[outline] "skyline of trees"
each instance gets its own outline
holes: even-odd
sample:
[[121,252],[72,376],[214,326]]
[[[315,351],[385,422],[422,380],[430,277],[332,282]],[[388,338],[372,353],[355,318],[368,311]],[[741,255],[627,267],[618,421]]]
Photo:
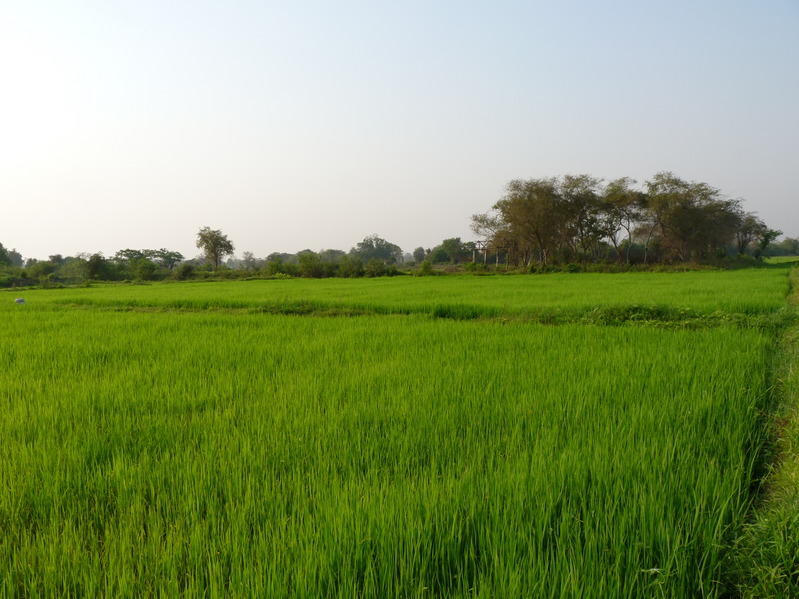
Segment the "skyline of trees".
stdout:
[[488,212],[472,215],[472,231],[484,239],[497,256],[503,251],[516,265],[531,267],[534,263],[544,267],[558,263],[611,261],[633,263],[633,250],[642,256],[636,259],[644,263],[704,261],[729,255],[728,247],[735,246],[741,256],[756,242],[755,257],[759,256],[782,232],[768,227],[755,213],[745,212],[740,199],[728,199],[717,189],[703,182],[688,182],[665,170],[657,174],[640,189],[634,187],[636,181],[627,177],[614,180],[603,186],[603,179],[583,175],[509,181],[505,194]]
[[101,252],[72,256],[52,255],[46,260],[24,259],[18,250],[0,247],[0,285],[15,281],[72,282],[95,280],[150,280],[169,277],[180,279],[231,269],[270,276],[343,277],[396,275],[398,266],[426,264],[426,273],[433,264],[471,267],[502,264],[532,271],[561,264],[598,263],[642,264],[719,260],[744,254],[758,258],[765,254],[799,255],[799,240],[788,237],[775,243],[781,232],[768,227],[755,213],[744,210],[742,200],[729,198],[706,183],[686,181],[664,170],[638,188],[635,181],[627,176],[607,182],[587,174],[509,181],[504,194],[487,212],[471,215],[471,227],[479,241],[462,241],[460,237],[447,238],[431,248],[417,247],[411,253],[373,233],[346,251],[338,249],[304,250],[293,254],[276,251],[261,259],[247,250],[237,259],[232,240],[220,230],[202,227],[195,237],[201,255],[190,259],[173,250],[123,249],[106,258]]
[[[244,252],[241,259],[230,258],[215,271],[213,265],[201,256],[174,261],[179,252],[164,250],[120,250],[108,259],[99,253],[89,255],[69,256],[53,255],[44,261],[29,259],[21,266],[11,266],[6,258],[0,265],[0,288],[17,284],[22,285],[74,284],[95,280],[122,281],[147,281],[165,279],[182,280],[215,275],[234,276],[283,276],[316,278],[331,277],[372,277],[400,274],[398,267],[414,267],[422,274],[431,274],[433,265],[456,269],[485,270],[486,255],[472,242],[463,242],[458,238],[449,238],[433,248],[415,248],[414,254],[404,254],[402,263],[387,264],[384,260],[372,258],[365,262],[359,257],[341,250],[323,250],[316,252],[309,249],[293,254],[275,252],[263,259],[255,258],[251,252]],[[799,255],[799,239],[785,238],[781,242],[769,244],[768,255]],[[495,261],[509,266],[511,256],[507,253]],[[171,256],[167,261],[153,259],[162,252]],[[570,271],[575,265],[569,264]]]

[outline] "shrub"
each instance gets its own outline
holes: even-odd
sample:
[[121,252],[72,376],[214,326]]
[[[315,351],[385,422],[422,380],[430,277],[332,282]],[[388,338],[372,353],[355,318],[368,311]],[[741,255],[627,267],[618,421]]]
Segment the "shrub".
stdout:
[[173,278],[177,280],[186,280],[194,277],[195,273],[195,268],[193,264],[189,263],[182,263],[175,268],[173,272]]
[[347,255],[343,255],[339,260],[338,267],[338,275],[343,278],[352,278],[364,276],[364,269],[362,261],[360,258]]
[[486,264],[481,262],[465,262],[464,265],[464,269],[468,272],[487,272],[488,268]]
[[417,272],[418,276],[426,276],[433,275],[434,273],[432,264],[430,260],[423,260],[418,271]]
[[385,276],[388,270],[386,264],[382,260],[375,258],[371,258],[367,263],[365,269],[365,273],[367,277],[376,277]]

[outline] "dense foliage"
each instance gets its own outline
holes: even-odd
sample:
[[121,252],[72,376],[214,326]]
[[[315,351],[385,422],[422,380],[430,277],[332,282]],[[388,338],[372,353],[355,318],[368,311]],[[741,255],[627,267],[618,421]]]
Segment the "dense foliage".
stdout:
[[701,260],[728,255],[728,246],[733,246],[738,254],[744,254],[752,243],[757,243],[755,253],[758,257],[781,232],[770,229],[756,215],[743,210],[741,201],[723,197],[720,191],[704,183],[686,181],[669,172],[660,172],[647,182],[643,190],[634,189],[632,179],[621,178],[604,185],[600,179],[585,175],[510,181],[506,193],[488,213],[472,215],[473,231],[488,241],[488,248],[499,258],[502,253],[512,262],[526,266],[535,263],[545,266],[553,263],[608,260],[645,262],[671,260],[684,261]]

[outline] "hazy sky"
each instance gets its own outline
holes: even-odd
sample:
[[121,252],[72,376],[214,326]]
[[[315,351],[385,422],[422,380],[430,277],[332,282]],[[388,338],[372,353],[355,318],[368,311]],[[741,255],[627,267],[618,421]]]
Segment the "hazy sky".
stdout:
[[165,247],[194,257],[196,233],[202,225],[223,230],[241,251],[263,257],[274,251],[349,249],[369,234],[377,234],[409,251],[457,236],[471,241],[470,215],[490,209],[510,179],[586,173],[609,179],[628,175],[642,182],[663,169],[717,187],[790,236],[799,236],[799,0],[545,1],[418,1],[72,0],[0,0],[0,242],[27,257]]

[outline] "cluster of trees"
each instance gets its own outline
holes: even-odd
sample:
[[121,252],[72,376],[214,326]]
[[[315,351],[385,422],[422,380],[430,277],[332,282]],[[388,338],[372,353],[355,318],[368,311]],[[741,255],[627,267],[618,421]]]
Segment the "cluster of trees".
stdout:
[[703,260],[735,253],[743,254],[751,250],[758,257],[782,232],[770,228],[754,214],[743,211],[740,200],[727,198],[706,183],[686,181],[669,172],[657,173],[642,189],[633,187],[637,181],[622,177],[604,184],[603,180],[587,175],[509,181],[505,194],[487,213],[472,215],[472,231],[487,241],[486,253],[490,251],[498,260],[501,254],[509,261],[528,267],[534,263],[545,266],[559,262],[616,261],[634,262]]
[[[410,266],[424,263],[435,264],[455,264],[472,261],[477,254],[477,246],[475,242],[464,242],[458,237],[443,240],[440,244],[432,248],[417,247],[412,253],[404,253],[400,247],[376,235],[366,237],[347,252],[336,249],[327,249],[316,252],[306,249],[294,254],[279,252],[274,252],[262,259],[257,258],[250,252],[244,251],[240,259],[232,258],[226,261],[225,265],[230,268],[271,275],[281,274],[318,278],[340,276],[338,277],[382,276],[396,274],[398,266]],[[207,260],[214,262],[213,258],[208,252],[204,251]]]
[[307,249],[293,254],[274,252],[261,260],[257,259],[249,252],[244,252],[240,261],[230,261],[229,266],[238,267],[245,270],[270,276],[283,275],[315,278],[334,277],[364,277],[390,276],[398,273],[397,267],[406,260],[400,247],[376,235],[366,237],[348,252],[335,249],[328,249],[317,252]]
[[477,245],[475,242],[464,242],[458,237],[446,239],[432,249],[428,248],[418,247],[413,251],[412,258],[417,264],[426,261],[432,264],[455,264],[472,261],[476,257]]
[[306,250],[293,254],[275,252],[263,259],[258,259],[250,252],[244,252],[241,259],[227,258],[233,255],[235,245],[222,231],[204,227],[197,233],[196,244],[202,255],[188,260],[179,252],[167,250],[127,249],[119,250],[111,258],[98,253],[64,257],[60,255],[52,255],[46,260],[29,259],[25,262],[17,250],[6,250],[0,243],[0,286],[73,283],[92,281],[145,281],[170,278],[180,280],[223,274],[227,276],[246,276],[255,275],[316,277],[372,277],[398,274],[397,266],[404,262],[405,258],[400,247],[376,235],[367,237],[348,252],[340,250],[325,250],[318,252]]
[[446,239],[432,248],[417,247],[410,255],[377,235],[368,236],[348,251],[330,249],[317,252],[308,249],[294,254],[275,252],[260,260],[248,251],[239,259],[233,258],[234,244],[222,231],[203,226],[197,234],[196,245],[202,256],[187,260],[179,251],[123,249],[108,259],[100,253],[71,256],[52,255],[46,260],[24,259],[16,249],[7,250],[0,242],[0,286],[82,282],[90,280],[148,280],[168,278],[183,279],[215,274],[315,277],[372,277],[398,274],[398,265],[421,264],[421,274],[432,272],[432,265],[467,263],[466,267],[482,267],[478,257],[530,268],[535,264],[544,267],[557,263],[602,262],[643,263],[669,261],[697,261],[733,255],[799,255],[799,240],[790,238],[775,242],[781,231],[770,229],[756,214],[744,211],[741,200],[728,198],[706,183],[685,181],[669,172],[660,172],[638,189],[635,180],[625,177],[608,182],[586,175],[509,181],[504,196],[488,212],[471,216],[471,225],[481,242],[464,242],[458,237]]
[[[77,283],[89,280],[151,280],[171,275],[176,266],[185,259],[180,252],[165,249],[153,250],[139,250],[127,249],[118,251],[112,258],[106,258],[101,253],[72,255],[65,257],[59,254],[49,256],[46,261],[32,258],[25,261],[14,251],[6,252],[0,243],[0,266],[6,266],[5,272],[0,277],[0,285],[18,284],[23,285],[55,283]],[[12,259],[2,259],[5,254],[15,257]]]

